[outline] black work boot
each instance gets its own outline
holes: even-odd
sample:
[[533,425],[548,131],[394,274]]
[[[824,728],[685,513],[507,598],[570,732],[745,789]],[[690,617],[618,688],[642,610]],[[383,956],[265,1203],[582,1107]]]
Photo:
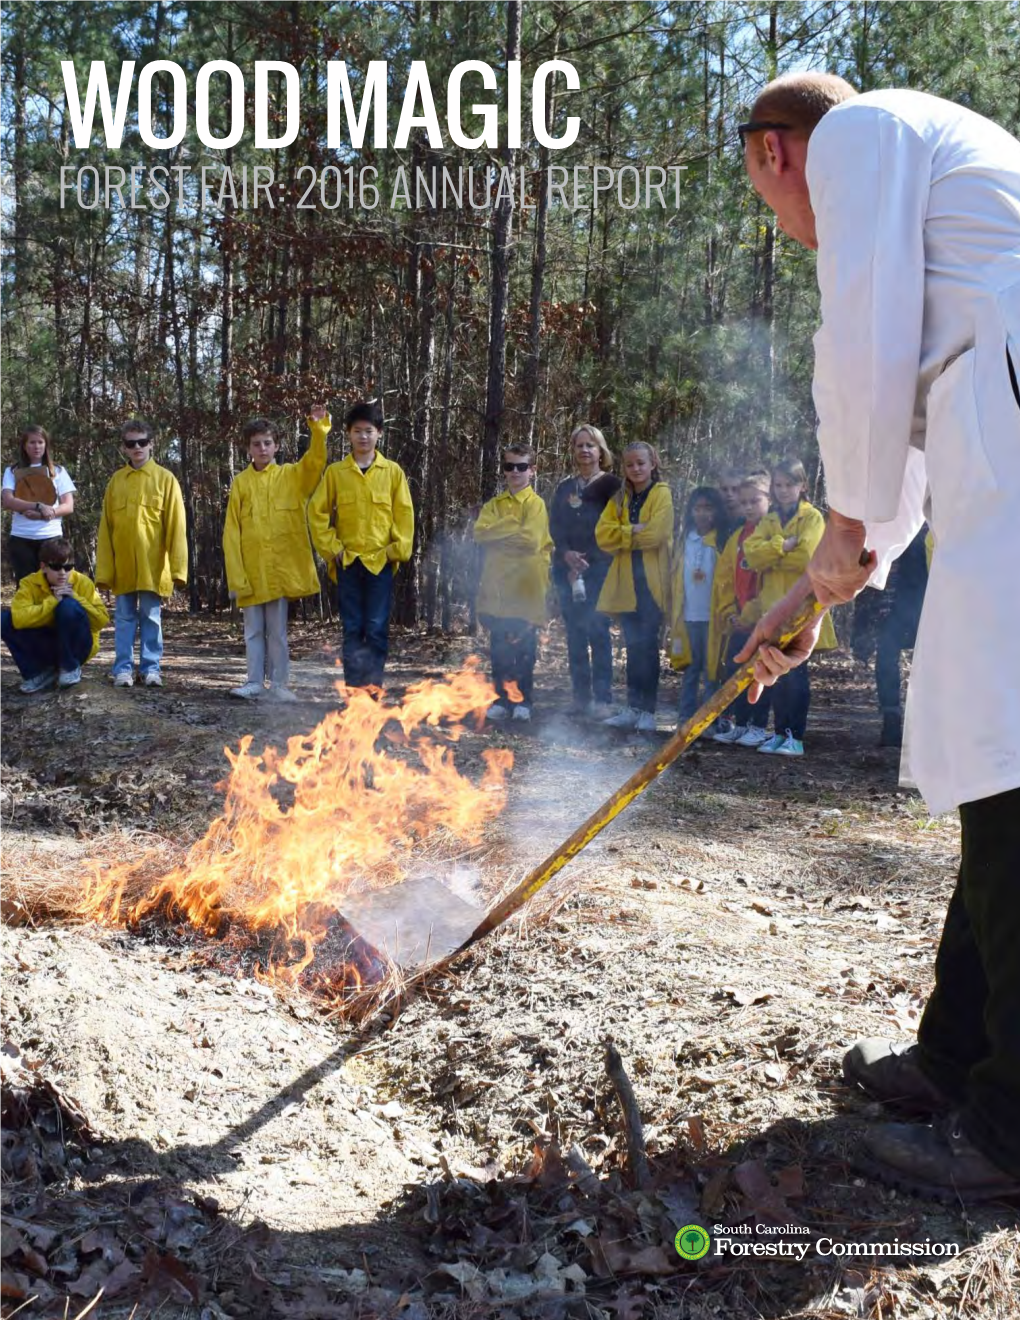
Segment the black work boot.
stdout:
[[863,1134],[861,1149],[852,1161],[862,1171],[885,1183],[910,1193],[940,1200],[970,1204],[984,1201],[1011,1200],[1020,1197],[1020,1179],[1003,1170],[977,1149],[962,1130],[958,1115],[953,1115],[932,1126],[891,1123],[878,1125]]
[[843,1075],[847,1082],[858,1085],[872,1097],[902,1112],[920,1115],[945,1113],[952,1107],[953,1101],[922,1070],[917,1060],[918,1047],[915,1043],[895,1042],[879,1038],[868,1038],[855,1044],[843,1058]]
[[885,748],[900,748],[902,744],[902,714],[898,711],[884,711],[882,726],[879,742],[879,746]]

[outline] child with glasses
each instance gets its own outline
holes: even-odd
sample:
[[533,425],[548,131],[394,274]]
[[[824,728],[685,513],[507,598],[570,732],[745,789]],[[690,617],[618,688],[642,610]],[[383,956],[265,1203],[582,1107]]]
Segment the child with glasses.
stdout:
[[74,570],[70,541],[60,537],[48,539],[40,549],[40,569],[22,578],[9,609],[0,611],[0,634],[15,661],[23,680],[20,690],[29,695],[54,687],[67,688],[80,683],[82,666],[97,652],[100,630],[109,622],[109,615],[90,578]]
[[337,585],[338,607],[341,619],[344,680],[348,687],[381,688],[383,683],[396,566],[411,559],[414,534],[414,511],[407,479],[399,465],[376,452],[382,436],[383,416],[377,402],[358,402],[345,415],[345,432],[350,451],[343,460],[330,465],[308,505],[308,519],[314,546],[327,563],[329,576]]
[[484,559],[477,601],[478,618],[490,632],[491,675],[498,697],[487,713],[488,720],[499,723],[511,714],[514,721],[531,721],[538,629],[546,619],[545,605],[552,547],[546,506],[533,488],[536,458],[534,450],[526,446],[510,446],[503,452],[504,491],[483,505],[474,527],[474,539],[483,549]]
[[96,562],[96,586],[114,595],[115,656],[112,674],[115,687],[131,687],[134,683],[134,647],[136,635],[140,638],[139,676],[147,686],[162,686],[160,667],[163,651],[161,599],[187,583],[188,561],[184,504],[180,486],[171,472],[152,461],[153,431],[147,422],[132,418],[121,427],[121,445],[126,464],[110,479],[105,492],[99,526]]
[[306,518],[307,502],[320,481],[326,462],[326,438],[332,422],[324,406],[316,405],[307,418],[312,441],[299,462],[276,464],[277,434],[273,421],[257,417],[246,423],[242,431],[252,464],[237,476],[230,487],[223,539],[228,588],[243,613],[247,668],[246,682],[230,691],[232,696],[243,699],[268,698],[286,703],[298,700],[289,688],[288,601],[317,593],[319,585]]
[[654,734],[656,728],[656,709],[660,672],[660,632],[670,604],[670,562],[674,515],[671,493],[661,474],[657,452],[652,446],[639,440],[626,446],[623,456],[625,487],[606,504],[595,531],[597,545],[614,556],[596,607],[602,612],[618,615],[626,644],[627,706],[602,722],[607,726]]

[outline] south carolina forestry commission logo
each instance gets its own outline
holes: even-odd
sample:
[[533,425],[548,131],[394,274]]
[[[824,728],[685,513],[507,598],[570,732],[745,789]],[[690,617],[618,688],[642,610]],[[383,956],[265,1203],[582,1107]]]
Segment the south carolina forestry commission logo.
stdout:
[[705,1256],[709,1250],[711,1243],[710,1235],[702,1226],[695,1224],[690,1224],[680,1228],[675,1237],[674,1242],[675,1248],[679,1255],[685,1259],[695,1261]]

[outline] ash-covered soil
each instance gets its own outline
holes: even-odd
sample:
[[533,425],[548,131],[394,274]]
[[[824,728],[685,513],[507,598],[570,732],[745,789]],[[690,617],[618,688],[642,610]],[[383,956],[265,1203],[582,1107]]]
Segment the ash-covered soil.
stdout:
[[[227,698],[243,669],[240,627],[173,615],[167,626],[166,688],[112,690],[102,652],[80,689],[51,698],[23,698],[4,659],[4,1139],[4,1314],[77,1316],[128,1317],[441,1317],[835,1316],[1012,1317],[1019,1313],[1017,1216],[1007,1206],[967,1212],[902,1196],[865,1181],[851,1166],[856,1133],[879,1114],[840,1080],[841,1054],[860,1035],[910,1035],[926,992],[959,847],[954,819],[929,820],[915,794],[898,788],[895,755],[879,750],[870,676],[840,656],[819,664],[805,759],[787,762],[713,744],[695,748],[560,875],[553,896],[490,938],[388,1021],[348,1024],[300,992],[277,993],[200,936],[149,922],[141,935],[54,920],[23,896],[154,839],[176,847],[199,836],[218,809],[225,748],[252,732],[257,747],[312,728],[332,704],[336,637],[321,626],[292,627],[298,707],[252,706]],[[561,643],[555,628],[542,654],[535,724],[469,733],[455,749],[464,773],[480,773],[484,748],[507,745],[515,754],[508,807],[481,846],[465,858],[490,896],[524,876],[643,761],[650,744],[567,721]],[[680,1259],[671,1239],[690,1222],[805,1229],[798,1239],[937,1241],[961,1246],[959,1258],[896,1266],[809,1252],[804,1260]],[[457,666],[472,648],[470,640],[395,638],[394,688]],[[642,1176],[605,1063],[605,1043],[615,1041],[632,1085],[649,1159]],[[676,692],[668,677],[659,700],[663,732]]]

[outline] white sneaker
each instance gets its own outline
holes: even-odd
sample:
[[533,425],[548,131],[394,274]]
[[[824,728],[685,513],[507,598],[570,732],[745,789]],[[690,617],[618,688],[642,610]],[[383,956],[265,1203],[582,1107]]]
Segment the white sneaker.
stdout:
[[783,735],[777,733],[773,735],[758,746],[757,750],[761,753],[773,754],[784,741]]
[[722,729],[713,735],[713,740],[717,742],[729,744],[739,742],[743,737],[747,731],[747,727],[734,724],[731,722],[728,727]]
[[148,687],[163,687],[163,681],[158,670],[150,670],[144,674],[144,685]]
[[764,744],[771,741],[774,735],[770,735],[767,730],[750,724],[740,737],[734,741],[737,745],[754,748],[760,747]]
[[529,706],[524,703],[518,703],[513,706],[512,711],[512,720],[522,722],[529,722],[531,719],[531,711]]
[[498,702],[491,705],[486,714],[486,720],[493,722],[501,722],[506,720],[508,715],[507,707]]
[[631,729],[635,727],[639,718],[639,712],[626,705],[617,713],[603,720],[603,724],[607,727],[622,729]]
[[614,714],[615,707],[610,702],[593,702],[588,713],[593,720],[604,721]]
[[298,700],[297,696],[287,687],[281,685],[271,684],[266,695],[271,700],[282,703],[296,703]]
[[53,685],[57,678],[56,670],[50,668],[31,678],[24,680],[20,685],[20,692],[27,695],[38,693],[46,690]]
[[113,676],[113,687],[119,687],[126,688],[134,686],[134,675],[132,670],[119,672]]
[[638,714],[636,722],[634,726],[636,731],[640,733],[653,733],[657,731],[656,717],[654,712],[643,711]]
[[247,682],[240,687],[230,690],[230,695],[233,697],[248,700],[257,698],[263,695],[264,691],[263,684],[254,682]]
[[68,688],[81,682],[82,672],[81,667],[78,666],[73,669],[68,671],[60,671],[57,682],[60,688]]

